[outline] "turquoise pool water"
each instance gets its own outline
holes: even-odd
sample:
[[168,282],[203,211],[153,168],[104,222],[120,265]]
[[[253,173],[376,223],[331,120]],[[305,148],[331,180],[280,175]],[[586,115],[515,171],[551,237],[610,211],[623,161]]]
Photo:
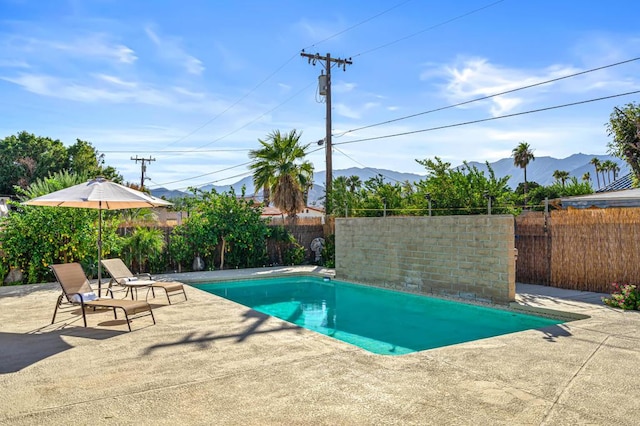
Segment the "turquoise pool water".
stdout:
[[311,277],[285,277],[266,279],[238,281],[195,285],[200,289],[236,302],[268,315],[273,316],[313,331],[327,335],[377,354],[390,355],[399,355],[531,329],[535,329],[562,323],[563,321],[523,314],[497,309],[382,289],[334,280],[326,282],[321,278]]

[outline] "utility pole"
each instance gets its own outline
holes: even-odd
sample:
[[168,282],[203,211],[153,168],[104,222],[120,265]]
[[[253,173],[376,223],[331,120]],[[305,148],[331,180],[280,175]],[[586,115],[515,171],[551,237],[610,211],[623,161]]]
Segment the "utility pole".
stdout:
[[326,152],[326,160],[325,213],[328,203],[329,196],[332,188],[332,140],[331,136],[332,130],[332,121],[331,114],[332,110],[331,103],[331,68],[333,64],[340,66],[346,71],[346,65],[352,65],[351,59],[332,58],[328,52],[324,57],[319,54],[310,54],[306,53],[302,49],[301,56],[308,58],[308,62],[315,66],[318,61],[325,61],[321,63],[326,71],[326,75],[322,74],[319,77],[319,94],[326,96],[326,135],[324,140]]
[[149,162],[156,161],[156,159],[151,157],[147,158],[140,158],[137,156],[135,157],[131,157],[131,161],[132,160],[136,162],[141,161],[141,179],[140,190],[144,190],[144,185],[146,170],[146,164],[144,163]]

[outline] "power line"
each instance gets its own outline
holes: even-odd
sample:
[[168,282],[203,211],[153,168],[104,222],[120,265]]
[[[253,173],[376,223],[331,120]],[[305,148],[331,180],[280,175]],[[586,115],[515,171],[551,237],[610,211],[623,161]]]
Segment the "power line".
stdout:
[[254,92],[272,77],[292,61],[292,60],[298,55],[294,54],[283,64],[265,78],[253,88],[242,96],[240,98],[225,109],[195,129],[184,136],[169,144],[164,147],[166,147],[180,142],[184,140],[190,136],[194,134],[216,120],[221,116],[230,110],[241,102]]
[[[178,143],[188,138],[213,122],[240,103],[264,84],[291,62],[298,54],[294,54],[275,70],[262,80],[248,92],[226,108],[190,132],[176,140],[166,145],[165,148]],[[455,17],[418,32],[409,35],[386,44],[360,53],[354,56],[358,56],[375,51],[425,32],[475,13],[495,5],[505,0],[500,0],[490,4]],[[358,23],[336,33],[307,47],[310,48],[327,41],[356,28],[389,12],[406,4],[412,0],[406,0],[391,7]],[[245,128],[269,113],[280,107],[311,85],[304,88],[293,96],[275,107],[237,129],[193,150],[196,151],[203,147],[208,146],[233,134]],[[163,152],[163,148],[158,152]]]
[[353,158],[338,148],[337,149],[334,145],[334,149],[355,163],[361,166],[365,169],[369,170],[390,180],[393,181],[400,183],[400,181],[389,176],[385,175],[381,173],[376,169],[366,166]]
[[[203,186],[212,184],[230,179],[252,175],[251,174],[254,172],[250,171],[243,173],[231,176],[226,177],[216,180],[199,184],[199,186]],[[252,161],[238,165],[233,166],[213,172],[195,177],[182,180],[189,180],[204,176],[205,175],[209,175],[217,173],[239,167],[255,162]],[[307,155],[314,153],[322,149],[323,148],[317,148],[307,153]],[[155,184],[161,186],[166,185],[171,183],[180,182],[180,181],[171,182],[162,184]],[[182,190],[190,188],[188,187],[181,188],[176,189],[178,190]]]
[[211,172],[206,173],[191,177],[163,183],[159,184],[156,185],[161,186],[162,186],[186,181],[196,179],[202,177],[211,175],[225,171],[240,167],[251,164],[254,161],[250,161],[244,163],[232,166],[222,169]]
[[341,137],[349,133],[382,125],[388,124],[423,115],[457,107],[507,94],[512,93],[526,89],[535,87],[586,74],[621,65],[640,60],[640,57],[636,57],[631,59],[591,69],[564,76],[528,85],[494,94],[473,99],[455,104],[442,107],[385,121],[349,130],[333,136],[337,137]]
[[[552,110],[610,99],[620,97],[636,94],[640,93],[640,90],[591,99],[576,102],[553,106],[499,116],[451,124],[412,131],[348,141],[334,143],[332,146],[349,144],[408,135],[463,126],[473,124],[492,121],[500,119],[507,118]],[[253,163],[253,161],[247,162],[216,171],[195,176],[174,181],[158,184],[160,186],[196,179],[200,177],[211,175]],[[318,148],[307,153],[312,154],[324,148]],[[223,180],[230,179],[225,177]]]
[[304,48],[303,50],[311,49],[315,47],[319,44],[323,43],[345,33],[358,27],[395,9],[402,6],[412,0],[406,0],[391,7],[356,24],[349,27],[322,40]]
[[470,11],[434,25],[425,29],[419,31],[400,38],[393,41],[371,49],[362,52],[352,56],[353,58],[367,54],[390,46],[397,43],[413,37],[423,33],[437,28],[445,25],[452,22],[494,6],[506,0],[499,0],[492,3]]
[[[296,57],[298,53],[296,52],[280,66],[274,71],[268,75],[254,87],[225,109],[182,137],[172,142],[165,146],[166,147],[176,144],[188,138],[213,122],[240,103],[264,84],[291,62]],[[387,13],[407,3],[412,0],[406,0],[364,20],[332,35],[307,47],[310,48],[334,38]],[[228,136],[227,134],[223,138]]]
[[330,196],[332,183],[332,136],[332,84],[331,69],[333,65],[342,66],[343,70],[346,70],[346,65],[352,65],[351,59],[334,58],[328,53],[324,56],[319,55],[318,53],[314,54],[305,53],[303,49],[300,55],[307,58],[309,62],[315,66],[317,61],[324,65],[326,75],[321,74],[319,78],[323,85],[320,89],[320,94],[325,95],[326,101],[326,109],[325,136],[324,141],[326,153],[325,162],[326,160],[326,170],[325,189],[326,197]]
[[[176,183],[192,180],[202,177],[211,175],[230,170],[240,167],[249,165],[255,162],[254,160],[239,164],[222,169],[207,173],[202,174],[195,176],[173,181],[169,182],[159,183],[153,182],[157,186],[163,186],[171,184]],[[324,148],[318,148],[308,152],[307,155],[314,153],[323,149]],[[217,181],[233,178],[234,176],[230,177],[226,177],[222,179],[212,182],[219,182]],[[209,183],[205,183],[201,185],[205,185]]]
[[[214,149],[194,151],[182,150],[153,151],[144,150],[147,152],[157,154],[183,154],[194,153],[219,152],[234,152],[249,151],[249,148],[223,148],[219,149]],[[127,154],[139,152],[141,150],[101,150],[100,153],[116,153]]]
[[333,144],[335,145],[341,145],[361,142],[380,139],[395,137],[438,130],[491,121],[506,118],[557,109],[610,99],[640,93],[640,90],[607,96],[581,101],[532,110],[510,114],[488,118],[464,122],[441,126],[418,130],[399,133],[388,135],[366,138],[351,141],[339,142]]
[[151,157],[151,155],[149,158],[139,157],[136,155],[135,157],[131,157],[131,160],[136,162],[135,163],[137,164],[139,160],[141,163],[141,182],[140,187],[142,191],[144,188],[144,184],[146,172],[147,167],[146,164],[156,160],[157,159]]
[[232,135],[254,123],[259,120],[266,115],[274,111],[294,98],[307,89],[312,85],[316,83],[313,81],[295,93],[284,101],[252,120],[246,123],[242,126],[216,139],[190,151],[191,152],[198,152],[199,149],[208,146],[225,138]]

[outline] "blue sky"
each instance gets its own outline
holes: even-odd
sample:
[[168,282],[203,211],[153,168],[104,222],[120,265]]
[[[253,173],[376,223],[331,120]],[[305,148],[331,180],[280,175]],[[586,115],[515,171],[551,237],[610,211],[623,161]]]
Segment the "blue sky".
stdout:
[[[76,138],[90,141],[128,181],[139,182],[141,167],[129,158],[137,156],[157,159],[149,165],[147,186],[183,189],[189,186],[232,183],[247,175],[248,151],[271,131],[298,129],[314,151],[309,157],[318,172],[325,169],[324,152],[316,143],[325,133],[325,105],[317,92],[317,79],[322,67],[309,64],[299,51],[353,59],[345,71],[333,67],[333,168],[372,167],[424,174],[426,170],[414,160],[438,156],[454,165],[467,161],[492,161],[509,156],[519,141],[529,142],[536,156],[565,157],[574,153],[605,154],[608,140],[605,125],[614,107],[638,100],[639,93],[558,109],[430,131],[421,130],[496,117],[640,90],[640,60],[434,113],[421,113],[640,56],[640,30],[637,25],[640,3],[632,0],[592,1],[573,0],[345,1],[239,1],[0,0],[0,138],[23,130],[72,144]],[[378,124],[416,114],[413,118]]]

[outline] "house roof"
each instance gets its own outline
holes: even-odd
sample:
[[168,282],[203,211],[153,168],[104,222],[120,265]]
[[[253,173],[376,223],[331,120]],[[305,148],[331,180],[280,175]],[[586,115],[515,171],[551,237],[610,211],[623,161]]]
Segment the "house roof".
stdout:
[[561,204],[563,208],[571,207],[574,208],[589,208],[594,207],[598,208],[617,207],[640,207],[640,188],[634,188],[617,191],[602,192],[588,195],[571,197],[561,198]]
[[623,190],[632,188],[632,174],[630,173],[626,175],[619,178],[607,185],[603,187],[596,190],[597,194],[598,193]]
[[[277,208],[273,206],[269,206],[267,207],[263,207],[262,216],[279,216],[284,214]],[[313,211],[323,215],[325,209],[316,207],[311,206],[307,206],[299,213],[304,213],[309,211]]]

